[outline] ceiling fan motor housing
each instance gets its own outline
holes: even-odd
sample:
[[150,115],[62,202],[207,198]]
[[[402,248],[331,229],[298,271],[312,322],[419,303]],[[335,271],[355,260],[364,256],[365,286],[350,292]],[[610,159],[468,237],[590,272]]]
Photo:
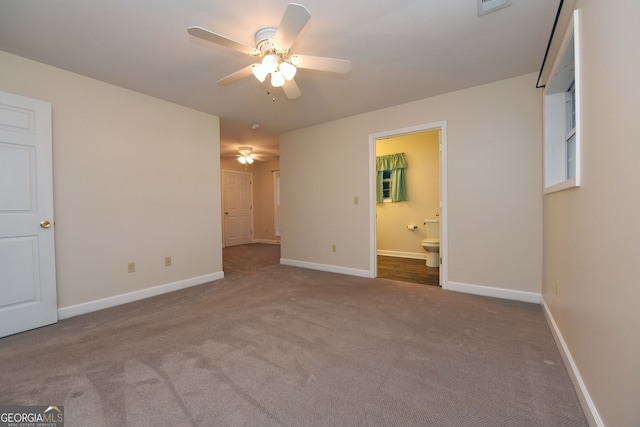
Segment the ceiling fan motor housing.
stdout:
[[275,36],[277,29],[276,27],[268,27],[260,29],[256,32],[255,36],[256,48],[261,52],[262,56],[269,53],[285,53],[281,51],[277,51],[276,47],[273,44],[273,40]]

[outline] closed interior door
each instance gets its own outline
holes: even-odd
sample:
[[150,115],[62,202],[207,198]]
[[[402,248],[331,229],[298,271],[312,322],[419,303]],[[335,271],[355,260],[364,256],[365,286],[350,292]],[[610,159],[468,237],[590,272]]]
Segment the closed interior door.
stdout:
[[225,246],[231,246],[243,244],[252,243],[252,174],[244,172],[223,171],[224,193],[224,238]]
[[5,336],[57,322],[57,308],[55,266],[52,174],[51,105],[46,102],[0,92],[0,336]]

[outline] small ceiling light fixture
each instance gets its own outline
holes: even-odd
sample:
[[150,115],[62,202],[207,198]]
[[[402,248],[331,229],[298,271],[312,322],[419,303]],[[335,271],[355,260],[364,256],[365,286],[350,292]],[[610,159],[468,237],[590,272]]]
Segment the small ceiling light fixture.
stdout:
[[250,128],[253,130],[258,130],[260,128],[260,124],[258,123],[255,123],[251,124]]
[[238,157],[238,162],[244,165],[251,164],[254,162],[254,156],[252,153],[252,147],[242,146],[238,150],[240,154]]

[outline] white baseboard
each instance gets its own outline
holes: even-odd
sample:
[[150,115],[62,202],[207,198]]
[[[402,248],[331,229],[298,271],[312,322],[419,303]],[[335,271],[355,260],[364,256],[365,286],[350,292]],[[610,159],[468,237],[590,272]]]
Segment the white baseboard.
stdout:
[[485,296],[513,300],[531,303],[540,304],[541,300],[541,295],[537,293],[520,291],[479,285],[475,285],[448,281],[446,288],[447,290],[483,296]]
[[369,278],[371,277],[369,270],[356,269],[331,265],[320,264],[289,259],[281,258],[280,260],[280,264],[285,265],[304,268],[323,271],[336,273],[355,276]]
[[541,297],[541,302],[546,319],[560,352],[581,404],[588,422],[590,426],[604,427],[604,424],[591,397],[568,347],[543,297]]
[[274,239],[254,239],[253,242],[254,243],[272,244],[276,245],[280,245],[280,240]]
[[112,307],[178,290],[221,279],[224,277],[224,272],[219,272],[192,278],[127,293],[105,298],[58,309],[58,319],[64,319]]
[[377,250],[377,255],[384,256],[396,257],[400,258],[421,259],[425,259],[426,261],[427,256],[426,252],[424,253],[403,252],[397,251]]

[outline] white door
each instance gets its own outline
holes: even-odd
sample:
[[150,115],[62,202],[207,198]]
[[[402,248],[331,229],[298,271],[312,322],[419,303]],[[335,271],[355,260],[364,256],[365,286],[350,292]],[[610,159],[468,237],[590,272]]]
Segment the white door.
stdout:
[[57,305],[55,271],[52,163],[51,106],[46,102],[0,92],[0,336],[5,336],[57,322]]
[[243,244],[252,243],[252,182],[251,173],[230,171],[223,171],[224,213],[224,240],[225,246],[231,246]]

